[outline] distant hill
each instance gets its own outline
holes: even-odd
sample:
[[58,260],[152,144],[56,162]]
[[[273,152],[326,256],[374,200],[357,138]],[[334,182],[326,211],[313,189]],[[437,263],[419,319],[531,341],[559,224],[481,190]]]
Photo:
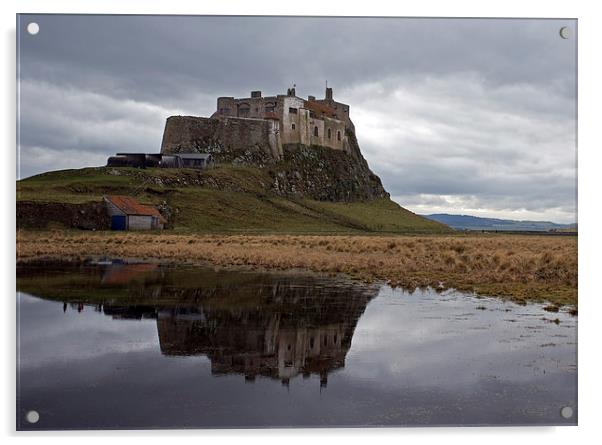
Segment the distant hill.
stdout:
[[518,231],[548,231],[552,230],[561,231],[574,231],[578,228],[576,224],[561,224],[545,221],[524,221],[489,218],[478,217],[467,215],[437,214],[431,214],[429,215],[421,215],[427,218],[449,226],[457,230]]

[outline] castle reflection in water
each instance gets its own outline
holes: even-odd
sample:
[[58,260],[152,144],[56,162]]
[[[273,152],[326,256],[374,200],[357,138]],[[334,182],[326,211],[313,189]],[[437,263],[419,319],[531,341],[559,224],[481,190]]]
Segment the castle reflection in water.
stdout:
[[344,366],[345,356],[350,347],[354,328],[360,313],[345,320],[320,320],[296,322],[283,313],[262,314],[261,310],[253,311],[214,311],[209,308],[193,308],[176,308],[159,311],[157,321],[161,350],[165,355],[207,355],[211,361],[212,373],[217,374],[237,373],[244,374],[247,380],[254,380],[257,375],[280,379],[285,385],[292,378],[300,374],[307,376],[318,373],[322,385],[326,385],[328,372]]
[[[355,285],[345,281],[311,276],[215,271],[208,269],[190,269],[182,270],[151,265],[115,265],[105,268],[82,268],[79,273],[86,277],[87,292],[93,287],[107,296],[112,288],[118,292],[119,298],[106,298],[92,306],[115,319],[156,319],[160,349],[165,356],[181,356],[204,355],[211,361],[211,371],[213,375],[240,374],[250,383],[260,376],[280,380],[285,386],[296,376],[319,376],[321,386],[326,386],[329,373],[344,366],[355,328],[368,303],[377,293],[377,287]],[[84,297],[77,300],[68,303],[79,312],[90,306]],[[27,277],[20,277],[21,283],[27,283]],[[77,280],[71,280],[70,284],[77,287]]]

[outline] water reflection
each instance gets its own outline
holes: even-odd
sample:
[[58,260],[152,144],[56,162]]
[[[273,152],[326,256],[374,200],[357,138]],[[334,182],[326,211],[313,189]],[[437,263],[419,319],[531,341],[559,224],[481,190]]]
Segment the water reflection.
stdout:
[[312,374],[319,374],[321,386],[327,385],[328,372],[344,366],[345,355],[349,349],[358,314],[349,314],[353,317],[346,320],[321,320],[296,322],[287,316],[302,312],[264,314],[260,311],[237,312],[229,311],[215,311],[210,308],[194,307],[159,311],[157,324],[161,350],[165,355],[188,355],[205,354],[211,359],[212,374],[241,373],[249,382],[259,375],[282,380],[282,384],[288,384],[290,379],[300,374],[308,378]]
[[[154,264],[124,264],[108,267],[88,267],[75,269],[58,284],[54,270],[45,268],[22,269],[19,274],[20,289],[43,298],[56,299],[68,294],[72,302],[63,302],[63,312],[69,307],[80,313],[87,307],[118,320],[156,319],[160,350],[165,356],[182,356],[205,355],[210,359],[212,375],[242,374],[247,382],[252,382],[259,376],[280,380],[286,386],[293,377],[301,375],[306,378],[317,374],[322,388],[327,385],[329,373],[344,367],[355,327],[367,304],[378,292],[377,287],[354,285],[348,282],[305,275],[263,274],[245,273],[241,279],[240,273],[219,272],[205,269],[195,269],[192,275],[185,269],[164,268]],[[107,289],[118,289],[120,294],[116,298],[105,294]],[[54,287],[39,286],[48,280],[55,280]],[[148,300],[158,302],[154,305],[135,303]],[[93,305],[88,302],[92,299],[98,299]],[[101,295],[91,297],[90,292]]]
[[[61,266],[45,264],[18,269],[17,284],[19,295],[18,429],[129,428],[403,425],[547,425],[576,423],[577,403],[576,318],[564,312],[551,314],[535,303],[521,306],[495,299],[478,299],[458,292],[437,293],[428,289],[411,293],[385,286],[354,285],[344,280],[298,274],[241,272],[149,265]],[[25,424],[24,415],[30,408],[41,413],[36,425]],[[562,406],[573,406],[576,415],[569,420],[559,416]]]

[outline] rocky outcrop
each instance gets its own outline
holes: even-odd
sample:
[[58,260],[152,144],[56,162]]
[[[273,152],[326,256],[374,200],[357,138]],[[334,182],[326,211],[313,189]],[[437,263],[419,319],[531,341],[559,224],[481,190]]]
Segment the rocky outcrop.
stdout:
[[284,150],[284,161],[270,166],[268,170],[273,179],[273,189],[277,194],[288,197],[304,197],[317,200],[339,202],[368,201],[381,198],[388,198],[389,194],[384,189],[379,177],[370,171],[365,160],[358,151],[360,159],[356,158],[353,153],[337,151],[327,148],[313,146],[309,147],[301,145],[285,145]]
[[267,172],[272,179],[272,191],[281,196],[339,202],[364,201],[390,197],[382,185],[380,178],[372,172],[362,154],[353,130],[346,130],[347,146],[345,150],[336,150],[319,146],[309,146],[298,144],[290,144],[274,148],[272,122],[267,120],[230,118],[225,119],[172,116],[167,121],[164,133],[161,152],[165,154],[187,152],[197,152],[212,153],[216,162],[221,163],[256,166]]

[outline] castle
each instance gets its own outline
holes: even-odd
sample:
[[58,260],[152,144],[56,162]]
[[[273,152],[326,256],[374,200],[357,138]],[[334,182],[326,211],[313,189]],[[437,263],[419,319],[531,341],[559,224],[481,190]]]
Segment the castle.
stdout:
[[215,143],[231,151],[251,147],[260,147],[274,159],[283,159],[283,145],[298,144],[305,146],[319,146],[348,152],[350,148],[348,132],[355,132],[354,126],[350,118],[350,106],[334,100],[332,88],[326,88],[324,99],[317,99],[313,96],[308,96],[307,100],[297,96],[294,87],[288,89],[286,95],[262,96],[262,91],[252,91],[249,98],[219,97],[217,101],[217,110],[208,118],[188,116],[171,116],[167,121],[160,153],[167,154],[190,152],[211,152]]
[[287,95],[282,95],[263,97],[261,91],[252,91],[250,98],[221,97],[217,99],[217,110],[211,118],[231,117],[269,120],[273,122],[273,131],[277,133],[281,144],[288,144],[317,145],[342,150],[346,148],[346,129],[355,130],[349,116],[350,106],[334,100],[332,88],[326,88],[325,99],[317,99],[313,96],[308,96],[307,100],[297,97],[295,87],[287,89]]
[[350,105],[334,100],[332,88],[326,87],[324,100],[309,96],[307,100],[297,96],[294,86],[285,94],[263,97],[261,91],[253,91],[248,98],[218,97],[216,111],[209,117],[176,115],[168,117],[165,124],[160,153],[120,153],[108,159],[107,167],[203,168],[219,165],[249,166],[260,169],[270,178],[269,190],[280,196],[309,198],[322,201],[343,202],[372,200],[389,197],[380,180],[371,170],[361,152],[350,116]]

